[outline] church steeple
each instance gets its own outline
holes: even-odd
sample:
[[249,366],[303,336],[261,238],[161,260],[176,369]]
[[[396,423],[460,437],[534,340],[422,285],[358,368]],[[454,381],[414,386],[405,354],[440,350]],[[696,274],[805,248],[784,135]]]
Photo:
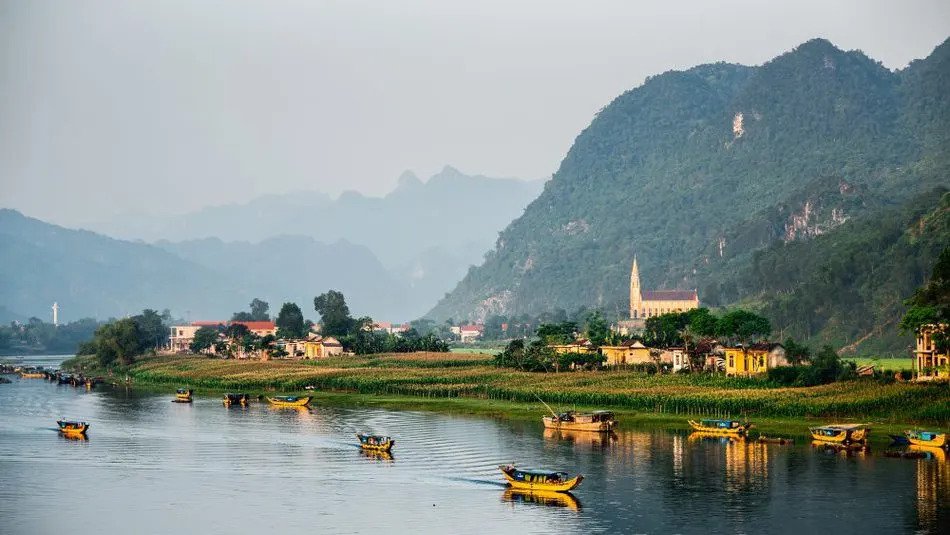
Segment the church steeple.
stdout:
[[640,280],[638,266],[636,256],[635,256],[632,264],[630,282],[630,318],[635,319],[639,317],[639,312],[641,308],[642,297],[640,285]]

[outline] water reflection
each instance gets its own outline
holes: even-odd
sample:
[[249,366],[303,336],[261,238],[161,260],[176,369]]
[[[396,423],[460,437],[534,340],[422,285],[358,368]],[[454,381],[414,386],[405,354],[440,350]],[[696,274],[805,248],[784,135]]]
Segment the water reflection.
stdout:
[[564,441],[577,445],[589,446],[592,448],[606,448],[618,440],[618,436],[616,432],[601,432],[566,430],[553,429],[545,428],[543,434],[546,439]]
[[360,448],[359,451],[360,455],[368,460],[376,461],[378,462],[382,461],[387,462],[393,462],[394,460],[392,453],[388,452],[377,451],[367,450]]
[[947,461],[946,451],[941,448],[911,445],[907,450],[916,451],[926,454],[928,458],[917,460],[916,472],[917,478],[917,529],[927,532],[937,532],[942,528],[950,527],[950,513],[948,513],[948,504],[950,504],[950,465]]
[[527,504],[551,507],[565,508],[575,511],[580,511],[582,507],[581,503],[573,494],[569,493],[521,490],[522,489],[507,488],[502,495],[502,501],[512,503]]
[[863,457],[870,453],[870,446],[861,443],[853,444],[844,444],[834,443],[816,440],[812,440],[811,445],[813,449],[818,450],[826,454],[833,455],[840,455],[846,457]]

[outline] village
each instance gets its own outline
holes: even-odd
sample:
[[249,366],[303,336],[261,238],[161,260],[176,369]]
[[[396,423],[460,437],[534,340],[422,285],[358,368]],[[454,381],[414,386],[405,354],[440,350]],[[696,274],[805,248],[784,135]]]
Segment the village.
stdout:
[[[551,354],[570,363],[564,368],[646,369],[674,373],[702,372],[723,374],[732,377],[762,376],[779,367],[809,365],[811,356],[799,347],[787,347],[784,342],[768,340],[764,331],[740,340],[690,333],[688,325],[675,338],[676,343],[644,343],[644,332],[650,321],[665,316],[687,315],[701,309],[697,290],[643,290],[641,284],[638,264],[635,257],[631,267],[629,294],[629,318],[610,324],[610,334],[597,344],[580,330],[572,327],[560,337],[546,337],[544,345]],[[240,359],[322,359],[356,354],[337,337],[321,334],[321,325],[308,322],[302,336],[280,337],[275,321],[220,320],[216,321],[195,321],[170,327],[167,343],[157,349],[159,354],[201,354]],[[950,353],[939,351],[933,335],[936,327],[924,326],[918,331],[913,356],[913,372],[910,378],[895,373],[896,380],[930,381],[950,379]],[[443,335],[461,350],[476,351],[490,346],[478,345],[486,335],[485,323],[463,323],[448,326]],[[379,335],[399,338],[405,335],[419,336],[414,327],[408,323],[371,322],[360,329]],[[873,376],[881,371],[872,364],[865,364],[854,368],[855,376]],[[500,323],[499,341],[515,339],[513,324]]]

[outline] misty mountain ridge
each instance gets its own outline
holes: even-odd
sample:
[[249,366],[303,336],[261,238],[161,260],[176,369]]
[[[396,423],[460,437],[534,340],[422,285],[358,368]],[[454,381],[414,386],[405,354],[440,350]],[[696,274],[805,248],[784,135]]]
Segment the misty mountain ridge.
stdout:
[[[796,319],[770,305],[778,297],[770,289],[749,287],[744,281],[772,279],[750,276],[757,264],[749,260],[761,252],[829,235],[814,252],[833,256],[856,275],[872,268],[847,257],[837,259],[854,233],[872,232],[867,224],[845,224],[887,212],[889,221],[900,221],[918,195],[950,182],[950,104],[950,41],[938,46],[929,57],[892,72],[859,51],[842,51],[825,39],[814,39],[758,67],[719,63],[659,74],[613,100],[580,134],[540,196],[500,236],[484,264],[470,271],[460,284],[428,314],[435,319],[535,313],[558,308],[598,307],[622,315],[627,306],[630,262],[636,254],[646,288],[699,288],[702,303],[716,307],[750,302],[769,312],[778,332],[817,341],[833,341],[843,346],[888,332],[879,324],[840,323],[842,302],[821,302],[821,296],[800,300],[823,309],[818,322]],[[902,296],[887,296],[863,289],[866,300],[847,299],[851,315],[880,318],[881,299],[897,302],[884,307],[892,314],[900,313]],[[905,273],[908,288],[921,274],[915,266],[902,271],[900,259],[886,259],[894,273]],[[890,236],[876,240],[888,255],[902,250]],[[888,344],[875,344],[875,348],[893,348],[905,343],[894,336]],[[863,284],[867,277],[854,276],[850,283]],[[933,236],[927,243],[939,243],[942,236]]]
[[14,210],[0,209],[0,293],[3,316],[14,320],[32,316],[48,319],[50,304],[59,302],[63,322],[91,316],[100,319],[133,315],[144,308],[171,309],[176,316],[191,319],[227,319],[233,311],[244,310],[252,298],[259,297],[269,302],[274,315],[285,301],[296,302],[308,317],[317,318],[312,303],[315,296],[331,288],[343,291],[354,313],[379,318],[411,319],[414,312],[406,309],[410,291],[405,283],[394,278],[366,247],[343,241],[327,244],[306,236],[281,236],[258,242],[227,242],[214,238],[173,243],[165,241],[152,244],[119,240],[88,231],[67,229],[25,216]]

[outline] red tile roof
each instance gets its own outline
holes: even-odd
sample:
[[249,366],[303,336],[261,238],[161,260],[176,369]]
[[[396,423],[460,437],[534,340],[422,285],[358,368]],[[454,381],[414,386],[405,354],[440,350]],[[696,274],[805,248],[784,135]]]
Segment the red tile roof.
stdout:
[[276,324],[271,321],[235,321],[231,324],[240,324],[246,326],[250,331],[259,330],[272,330],[276,328]]
[[483,325],[465,325],[460,327],[460,332],[481,332],[485,329]]
[[698,300],[698,296],[696,290],[643,290],[641,294],[642,301],[693,301]]

